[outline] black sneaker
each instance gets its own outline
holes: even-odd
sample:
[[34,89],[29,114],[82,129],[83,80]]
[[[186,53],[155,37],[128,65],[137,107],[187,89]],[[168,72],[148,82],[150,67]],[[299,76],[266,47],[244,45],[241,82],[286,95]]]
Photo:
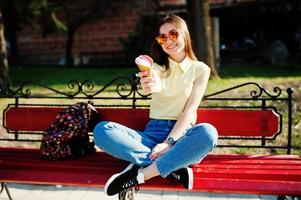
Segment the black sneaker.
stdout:
[[191,190],[193,189],[193,172],[191,168],[189,167],[185,167],[187,168],[182,168],[173,172],[170,174],[171,178],[175,179],[175,180],[183,185],[186,189]]
[[138,187],[139,184],[144,183],[144,178],[142,173],[139,173],[139,177],[138,175],[138,171],[140,167],[131,163],[126,169],[119,173],[112,175],[106,183],[104,188],[104,192],[108,195],[111,196],[116,194],[124,190],[130,189],[130,188],[134,187]]

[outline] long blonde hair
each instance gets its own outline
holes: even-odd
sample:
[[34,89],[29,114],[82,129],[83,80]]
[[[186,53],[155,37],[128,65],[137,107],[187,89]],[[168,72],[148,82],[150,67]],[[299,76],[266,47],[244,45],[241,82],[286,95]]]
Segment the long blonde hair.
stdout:
[[[193,60],[197,60],[197,59],[193,51],[192,47],[190,34],[186,23],[182,18],[176,15],[172,14],[170,14],[163,18],[159,23],[156,31],[156,35],[159,35],[160,33],[159,31],[161,26],[166,23],[169,23],[174,25],[177,29],[177,31],[182,32],[183,34],[184,39],[185,43],[185,52],[188,57]],[[170,69],[169,68],[168,54],[164,52],[161,46],[154,40],[153,44],[151,48],[151,55],[155,62],[159,64],[160,65],[165,66],[166,71]]]

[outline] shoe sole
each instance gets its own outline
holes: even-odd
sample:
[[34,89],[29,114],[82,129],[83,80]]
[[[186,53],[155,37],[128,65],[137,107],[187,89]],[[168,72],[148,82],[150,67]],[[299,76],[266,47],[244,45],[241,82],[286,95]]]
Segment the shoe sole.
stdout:
[[188,190],[192,190],[193,188],[193,180],[194,182],[193,175],[193,170],[192,169],[188,167],[188,178],[189,176],[188,185]]
[[104,191],[106,195],[107,194],[109,196],[113,196],[111,195],[110,195],[107,193],[107,189],[108,187],[115,178],[120,175],[130,170],[134,165],[132,162],[130,165],[128,165],[126,169],[125,169],[121,172],[113,175],[109,178],[104,187]]

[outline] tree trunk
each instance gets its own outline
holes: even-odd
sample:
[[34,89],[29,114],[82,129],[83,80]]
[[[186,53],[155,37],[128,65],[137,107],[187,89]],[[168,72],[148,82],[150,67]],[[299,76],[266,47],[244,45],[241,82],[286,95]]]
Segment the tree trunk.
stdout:
[[0,90],[8,87],[9,85],[8,68],[7,57],[6,46],[5,42],[6,42],[4,34],[4,29],[2,13],[2,9],[0,6]]
[[68,67],[72,67],[73,65],[73,57],[72,53],[73,43],[74,36],[76,29],[74,29],[70,27],[68,27],[67,37],[66,46],[66,57],[65,55],[66,61],[66,66]]
[[194,49],[198,59],[202,60],[211,68],[213,77],[220,78],[215,65],[214,48],[212,40],[212,28],[211,28],[209,0],[187,0],[187,5],[188,21],[191,33],[192,40]]

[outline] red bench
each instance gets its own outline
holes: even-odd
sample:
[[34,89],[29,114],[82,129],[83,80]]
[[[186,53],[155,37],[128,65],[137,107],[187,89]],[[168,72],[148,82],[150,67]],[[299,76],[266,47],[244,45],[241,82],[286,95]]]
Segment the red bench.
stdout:
[[[294,197],[301,197],[301,157],[296,155],[290,155],[292,147],[292,89],[287,90],[288,97],[280,97],[281,91],[278,87],[273,90],[277,93],[273,95],[268,93],[256,83],[247,83],[205,96],[203,103],[218,101],[229,101],[234,104],[239,101],[248,102],[248,105],[239,106],[229,105],[222,107],[209,106],[198,110],[198,122],[209,122],[217,128],[220,140],[217,149],[230,147],[239,148],[269,148],[273,150],[278,149],[287,152],[282,155],[256,155],[250,154],[246,155],[218,153],[210,154],[200,163],[193,166],[195,177],[193,191],[224,193],[261,194],[279,195],[279,199],[285,199],[286,195]],[[75,160],[61,161],[49,161],[41,160],[38,149],[32,149],[21,147],[0,147],[0,176],[1,188],[0,193],[5,190],[9,193],[6,183],[23,183],[103,187],[107,179],[114,173],[118,172],[126,166],[126,162],[116,159],[100,151]],[[14,99],[15,103],[9,104],[3,112],[3,125],[7,131],[6,137],[0,140],[23,142],[39,142],[41,138],[41,132],[47,128],[63,105],[54,105],[50,103],[45,103],[44,99],[55,99],[55,97],[35,96],[25,91],[23,84],[18,90],[5,94],[4,98]],[[148,119],[148,108],[138,108],[137,101],[147,99],[139,94],[135,79],[131,84],[130,92],[117,98],[97,96],[104,88],[90,95],[84,89],[85,83],[81,84],[78,83],[79,89],[72,94],[59,92],[58,98],[70,99],[80,101],[93,99],[102,119],[119,122],[133,128],[142,130]],[[183,190],[181,186],[167,179],[156,177],[140,187],[142,189],[173,190]],[[251,97],[241,98],[218,96],[234,89],[251,85],[260,88],[257,92],[251,90]],[[131,104],[120,108],[113,105],[103,104],[107,99],[123,101],[130,98]],[[131,192],[119,194],[120,199],[132,199]],[[280,134],[288,137],[282,137],[280,144],[276,142]],[[282,102],[282,106],[275,103]],[[36,105],[37,99],[41,102]],[[31,102],[31,98],[36,100]],[[262,96],[264,93],[267,97]]]
[[[201,163],[193,166],[193,170],[195,175],[194,186],[194,191],[199,191],[229,193],[268,194],[281,195],[290,195],[295,196],[301,194],[301,157],[293,155],[239,155],[211,154]],[[41,184],[53,184],[87,186],[103,187],[107,179],[114,173],[119,171],[125,167],[127,163],[113,158],[102,152],[98,152],[84,157],[77,160],[63,161],[49,161],[41,160],[37,149],[12,148],[0,148],[0,181],[6,183],[11,182]],[[198,109],[198,122],[208,122],[216,126],[221,136],[272,136],[279,131],[279,116],[272,110],[268,110]],[[9,107],[4,114],[4,126],[10,132],[18,131],[20,134],[24,131],[44,131],[61,108],[55,107],[39,107],[19,106],[17,107]],[[102,120],[109,120],[118,122],[140,130],[142,129],[148,118],[148,109],[99,108],[99,110]],[[167,179],[156,178],[141,187],[145,189],[184,190],[179,186]]]

